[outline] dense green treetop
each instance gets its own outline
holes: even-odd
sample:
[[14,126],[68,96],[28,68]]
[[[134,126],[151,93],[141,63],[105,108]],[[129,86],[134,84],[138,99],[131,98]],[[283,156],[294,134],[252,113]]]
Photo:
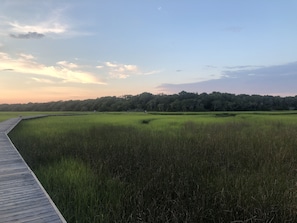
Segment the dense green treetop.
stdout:
[[150,93],[146,92],[134,96],[132,95],[126,95],[119,97],[111,96],[94,99],[61,101],[42,103],[12,104],[0,104],[0,111],[147,111],[170,112],[184,112],[207,111],[260,111],[283,110],[297,110],[297,95],[293,97],[289,97],[252,95],[241,94],[237,95],[228,93],[213,92],[209,94],[205,93],[199,94],[182,91],[180,93],[171,95],[161,94],[154,95]]

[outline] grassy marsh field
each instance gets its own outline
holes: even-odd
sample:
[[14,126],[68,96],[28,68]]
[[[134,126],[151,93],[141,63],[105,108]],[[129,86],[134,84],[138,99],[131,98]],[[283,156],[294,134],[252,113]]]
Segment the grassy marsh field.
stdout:
[[19,117],[21,114],[22,113],[16,112],[0,112],[0,122],[7,120],[7,119]]
[[213,113],[171,114],[119,113],[96,113],[80,116],[56,116],[22,122],[9,134],[12,140],[57,205],[68,222],[225,222],[297,222],[297,113]]
[[[74,113],[67,112],[69,113],[63,112],[30,112],[24,111],[26,112],[21,111],[17,112],[6,112],[0,111],[0,122],[7,120],[7,119],[21,117],[19,116],[26,117],[32,116],[45,115],[49,114],[52,115],[71,115]],[[83,114],[78,112],[77,112],[74,114]]]

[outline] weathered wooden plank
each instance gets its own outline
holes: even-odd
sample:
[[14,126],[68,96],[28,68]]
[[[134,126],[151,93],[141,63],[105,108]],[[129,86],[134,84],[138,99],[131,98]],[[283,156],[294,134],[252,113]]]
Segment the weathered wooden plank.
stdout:
[[[27,222],[30,219],[37,219],[41,222],[45,222],[43,218],[40,218],[40,216],[48,217],[48,216],[52,215],[51,210],[50,211],[51,206],[50,206],[46,208],[48,209],[42,208],[30,208],[26,210],[20,211],[14,213],[8,214],[4,216],[4,219],[11,219],[10,223],[11,222],[23,222],[24,218]],[[60,221],[57,222],[61,222],[61,219]]]
[[[48,201],[47,203],[43,198],[44,197],[38,197],[40,198],[35,198],[33,202],[32,203],[32,199],[21,200],[20,202],[17,201],[12,203],[8,203],[5,207],[0,208],[0,214],[5,215],[6,213],[6,215],[10,213],[16,213],[16,211],[17,209],[22,210],[26,209],[29,210],[36,206],[36,207],[38,206],[39,207],[48,205]],[[15,208],[15,207],[17,203],[17,208]]]
[[14,118],[16,119],[11,119],[4,122],[0,123],[0,223],[24,223],[29,222],[34,223],[66,223],[66,221],[41,185],[36,177],[25,162],[6,134],[10,131],[20,122],[21,118]]
[[8,180],[1,182],[0,187],[0,191],[2,191],[6,188],[8,188],[12,186],[13,185],[16,190],[18,187],[23,188],[28,187],[32,187],[32,185],[35,185],[35,181],[32,179],[31,181],[30,179],[24,180],[18,180],[11,178],[11,180]]
[[[5,194],[1,194],[2,198],[0,202],[3,203],[8,204],[6,203],[17,201],[21,201],[22,199],[33,198],[42,197],[44,196],[43,191],[40,191],[40,189],[36,187],[35,188],[35,184],[30,185],[32,186],[28,185],[23,189],[20,187],[19,187],[15,190],[6,190],[7,193]],[[6,202],[5,199],[8,199]],[[1,206],[0,208],[1,210]]]
[[9,132],[21,121],[21,119],[19,116],[18,118],[14,118],[7,120],[3,122],[1,122],[0,128],[0,132],[8,133]]

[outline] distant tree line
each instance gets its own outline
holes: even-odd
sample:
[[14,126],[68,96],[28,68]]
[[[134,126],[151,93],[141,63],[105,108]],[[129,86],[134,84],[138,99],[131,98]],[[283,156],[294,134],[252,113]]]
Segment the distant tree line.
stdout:
[[138,95],[126,95],[119,97],[111,96],[85,100],[78,100],[60,101],[44,103],[11,104],[0,104],[0,111],[147,111],[170,112],[187,112],[210,111],[260,111],[283,110],[297,110],[297,95],[293,97],[266,96],[241,94],[237,95],[228,93],[213,92],[208,94],[206,93],[199,94],[182,91],[180,93],[171,95],[161,94],[154,95],[150,93],[145,92]]

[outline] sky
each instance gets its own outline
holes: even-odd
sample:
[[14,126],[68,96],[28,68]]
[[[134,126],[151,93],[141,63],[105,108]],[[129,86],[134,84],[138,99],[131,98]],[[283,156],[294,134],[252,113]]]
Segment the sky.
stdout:
[[124,0],[1,0],[0,13],[0,103],[19,103],[93,99],[106,96],[136,95],[146,91],[155,94],[174,94],[183,91],[198,93],[210,93],[215,91],[238,94],[254,94],[280,96],[293,96],[297,95],[297,1],[291,0]]

